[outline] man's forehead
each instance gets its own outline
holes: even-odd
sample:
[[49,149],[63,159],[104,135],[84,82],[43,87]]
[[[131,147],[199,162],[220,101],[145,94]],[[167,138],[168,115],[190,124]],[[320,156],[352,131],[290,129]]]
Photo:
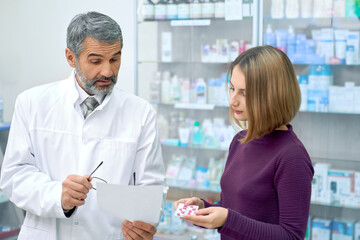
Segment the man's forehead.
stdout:
[[112,54],[110,55],[117,54],[120,50],[121,52],[121,43],[122,42],[118,41],[114,43],[107,43],[101,42],[96,39],[90,37],[86,37],[83,42],[84,44],[84,48],[81,53],[86,55],[93,54],[103,55],[104,54]]

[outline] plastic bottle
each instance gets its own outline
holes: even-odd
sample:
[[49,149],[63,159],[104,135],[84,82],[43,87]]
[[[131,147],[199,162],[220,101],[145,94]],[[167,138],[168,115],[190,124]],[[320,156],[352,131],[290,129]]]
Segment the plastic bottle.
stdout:
[[321,68],[321,70],[319,78],[319,86],[318,84],[319,89],[320,99],[319,111],[322,112],[326,112],[328,111],[329,101],[329,86],[333,85],[332,84],[332,74],[331,69],[329,65],[322,65]]
[[190,3],[190,19],[197,19],[201,18],[201,12],[202,12],[201,8],[201,4],[199,0],[191,0]]
[[177,120],[178,120],[177,112],[170,112],[170,116],[169,133],[169,138],[172,139],[177,139],[178,137],[178,124]]
[[171,87],[170,96],[171,102],[175,102],[175,103],[180,101],[180,88],[178,78],[176,74],[174,74],[173,78],[172,76]]
[[0,95],[0,124],[4,123],[3,113],[4,109],[4,102],[2,97]]
[[209,119],[204,119],[202,126],[203,136],[203,144],[202,144],[204,148],[215,148],[215,133],[214,133],[212,121]]
[[201,146],[202,142],[202,131],[200,127],[200,123],[197,121],[195,121],[192,129],[192,145],[197,147]]
[[214,17],[217,18],[224,18],[225,16],[225,1],[223,0],[215,0],[215,8]]
[[202,7],[201,6],[202,12],[201,17],[204,18],[213,18],[215,13],[215,5],[213,1],[211,0],[203,0]]
[[184,117],[184,113],[182,112],[180,112],[179,117],[178,123],[179,123],[178,133],[179,135],[181,146],[186,147],[188,147],[189,143],[190,135],[190,130],[191,130],[186,121]]
[[160,0],[154,7],[154,16],[155,20],[165,20],[166,18],[166,5],[165,0]]
[[276,46],[275,34],[273,32],[272,27],[269,23],[266,28],[266,33],[264,35],[264,45]]
[[314,112],[319,110],[320,100],[319,92],[319,88],[318,84],[320,75],[321,67],[319,68],[318,66],[312,65],[313,66],[310,66],[308,81],[309,79],[308,90],[308,98],[307,109],[308,111],[312,111]]
[[190,87],[190,103],[197,103],[197,94],[196,89],[197,91],[197,86],[198,78],[195,78],[192,82],[191,80]]
[[168,0],[166,7],[166,11],[167,19],[169,20],[173,20],[178,18],[178,6],[175,1],[176,0]]
[[308,76],[306,75],[300,75],[298,79],[300,88],[301,96],[301,105],[299,110],[302,111],[307,111],[308,92]]
[[154,77],[150,83],[150,94],[149,92],[150,98],[150,102],[156,104],[160,102],[161,92],[161,72],[157,71],[155,72],[154,73]]
[[181,102],[184,103],[190,103],[190,82],[189,78],[184,78],[181,83]]
[[284,17],[284,0],[272,0],[271,7],[271,17],[275,19],[285,18]]
[[291,25],[289,25],[288,32],[287,43],[286,52],[289,58],[291,59],[292,57],[296,52],[296,39],[293,26]]
[[154,18],[154,4],[151,2],[147,0],[144,0],[143,3],[142,9],[143,17],[144,20],[153,20]]
[[285,7],[286,18],[298,18],[299,16],[299,0],[286,0],[286,9]]
[[159,114],[157,119],[159,132],[159,136],[161,140],[166,139],[168,138],[169,132],[169,124],[167,120],[163,115]]
[[169,78],[170,77],[170,73],[168,72],[164,72],[163,75],[163,79],[161,85],[161,99],[162,103],[163,103],[167,104],[171,102],[170,93],[171,86]]
[[207,85],[204,80],[203,78],[199,78],[196,87],[196,103],[199,104],[206,104],[207,102]]
[[190,18],[190,8],[189,1],[187,0],[180,0],[178,4],[178,19],[183,19],[185,20]]

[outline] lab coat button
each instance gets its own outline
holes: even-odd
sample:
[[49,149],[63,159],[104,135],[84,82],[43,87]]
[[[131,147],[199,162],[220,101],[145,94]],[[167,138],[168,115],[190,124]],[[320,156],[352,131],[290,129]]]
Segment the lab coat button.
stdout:
[[80,223],[76,222],[73,224],[77,225]]

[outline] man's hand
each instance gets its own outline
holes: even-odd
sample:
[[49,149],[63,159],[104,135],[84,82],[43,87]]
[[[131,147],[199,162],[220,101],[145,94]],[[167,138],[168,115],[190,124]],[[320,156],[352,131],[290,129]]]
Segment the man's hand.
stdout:
[[197,215],[186,215],[182,217],[180,217],[184,220],[196,225],[204,227],[210,229],[218,228],[223,226],[227,218],[228,214],[228,209],[221,207],[208,207],[210,208],[206,208],[196,211],[195,214]]
[[90,177],[88,176],[69,175],[63,182],[62,185],[62,193],[61,200],[62,208],[65,210],[69,210],[77,206],[80,206],[84,204],[87,196],[87,194],[92,187],[92,185],[88,179]]
[[156,232],[156,227],[153,225],[144,222],[138,221],[131,222],[126,220],[122,223],[122,232],[126,239],[127,240],[152,240]]

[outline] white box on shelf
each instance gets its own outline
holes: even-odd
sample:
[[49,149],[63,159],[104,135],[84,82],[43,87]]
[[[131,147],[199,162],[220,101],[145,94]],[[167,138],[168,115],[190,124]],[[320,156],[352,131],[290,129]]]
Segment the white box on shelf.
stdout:
[[353,240],[354,230],[354,222],[350,221],[346,221],[334,220],[332,222],[332,240]]
[[161,49],[161,58],[162,62],[172,62],[172,33],[170,32],[162,32],[161,37],[161,44],[162,42]]
[[340,170],[330,170],[328,173],[328,185],[330,193],[331,199],[331,203],[334,204],[339,204],[345,206],[351,206],[355,205],[354,200],[355,202],[354,183],[354,172],[352,171]]
[[354,226],[354,240],[359,240],[360,238],[360,222],[356,222]]
[[311,198],[313,202],[320,203],[330,204],[331,203],[330,192],[328,186],[328,172],[330,168],[330,164],[326,163],[315,163],[314,168],[314,175],[312,185],[312,194]]
[[311,239],[314,240],[330,240],[331,238],[331,225],[332,221],[328,219],[324,219],[316,218],[312,220],[312,230]]

